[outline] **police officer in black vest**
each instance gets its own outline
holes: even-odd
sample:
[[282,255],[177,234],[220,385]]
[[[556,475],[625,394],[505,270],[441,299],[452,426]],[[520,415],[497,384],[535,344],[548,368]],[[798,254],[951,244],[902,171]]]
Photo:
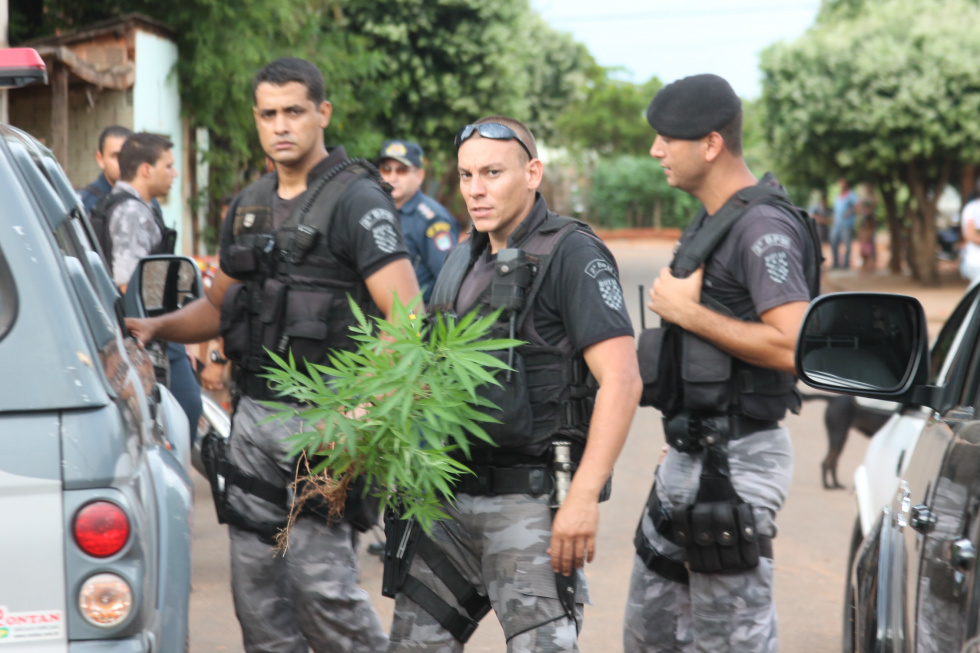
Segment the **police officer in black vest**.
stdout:
[[351,509],[339,523],[314,514],[301,516],[292,527],[288,550],[276,554],[272,539],[286,521],[296,467],[285,439],[299,424],[265,420],[275,412],[259,402],[274,398],[260,374],[271,362],[265,349],[323,364],[330,349],[353,349],[347,329],[355,320],[347,300],[350,295],[367,314],[390,316],[394,293],[406,304],[420,294],[390,197],[383,189],[377,172],[367,162],[349,159],[342,146],[326,148],[322,136],[330,120],[332,105],[325,100],[322,74],[311,62],[284,57],[259,70],[254,83],[254,115],[260,141],[276,169],[244,190],[229,206],[221,236],[220,269],[205,297],[166,317],[126,322],[143,342],[156,336],[182,342],[198,342],[222,335],[225,355],[236,364],[238,397],[227,458],[232,468],[224,511],[231,539],[232,589],[247,651],[294,653],[340,651],[374,652],[384,649],[388,641],[366,592],[357,587],[357,558],[351,543]]
[[772,592],[773,570],[771,539],[776,533],[774,520],[788,493],[792,471],[792,449],[787,429],[778,424],[788,410],[797,411],[801,401],[795,389],[794,352],[799,328],[810,299],[819,289],[819,245],[811,219],[792,205],[770,174],[758,181],[746,165],[741,149],[742,104],[728,83],[716,75],[697,75],[668,84],[655,95],[646,116],[657,134],[650,154],[661,162],[669,184],[698,198],[704,206],[684,232],[672,263],[653,282],[648,307],[662,317],[662,326],[642,333],[639,346],[645,402],[662,410],[668,450],[656,472],[654,486],[635,537],[636,553],[624,624],[624,648],[627,653],[693,651],[777,652],[776,617]]
[[[480,620],[492,607],[504,629],[509,651],[577,651],[577,633],[588,596],[581,567],[595,555],[599,502],[632,420],[640,390],[632,327],[625,308],[615,262],[610,252],[584,223],[553,214],[537,191],[544,173],[532,134],[522,123],[502,116],[489,116],[463,128],[456,137],[460,189],[475,227],[470,238],[452,250],[437,279],[432,298],[432,311],[465,314],[502,308],[497,335],[511,334],[528,343],[500,355],[514,370],[500,376],[501,387],[484,386],[480,392],[501,409],[493,414],[501,423],[484,425],[497,446],[472,439],[471,452],[461,460],[475,472],[458,479],[454,499],[441,506],[450,519],[435,523],[432,536],[409,543],[415,559],[390,546],[386,558],[386,593],[397,595],[389,651],[459,651]],[[410,536],[388,534],[388,545],[411,541]],[[389,573],[404,563],[406,574]]]

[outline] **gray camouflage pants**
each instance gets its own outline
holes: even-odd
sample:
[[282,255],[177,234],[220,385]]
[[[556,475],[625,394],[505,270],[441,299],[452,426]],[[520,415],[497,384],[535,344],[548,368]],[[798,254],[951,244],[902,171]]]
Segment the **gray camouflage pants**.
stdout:
[[[455,504],[445,503],[443,509],[450,518],[435,524],[432,539],[453,564],[482,594],[488,596],[507,638],[509,653],[578,651],[576,625],[567,617],[557,597],[555,578],[546,550],[551,538],[551,513],[546,496],[536,498],[525,495],[477,496],[458,494]],[[397,594],[389,652],[459,653],[464,647],[430,615],[402,594]],[[455,608],[460,609],[459,603],[417,554],[410,567],[410,573]],[[584,574],[579,569],[576,599],[576,619],[581,626],[583,613],[582,604],[589,602]]]
[[[691,573],[689,586],[668,580],[649,570],[637,556],[634,563],[624,620],[624,653],[702,653],[715,652],[774,653],[778,652],[776,612],[772,594],[773,560],[763,558],[757,568],[739,574],[709,574]],[[783,505],[791,483],[793,454],[788,430],[781,428],[757,433],[729,443],[729,462],[734,488],[743,499],[752,505],[759,534],[776,536],[775,514]],[[655,490],[666,509],[692,504],[698,490],[701,458],[670,449],[655,473]],[[684,550],[659,535],[644,507],[642,526],[645,535],[653,548],[677,561],[684,561]]]
[[[232,587],[236,614],[242,627],[245,650],[249,653],[307,653],[311,649],[318,653],[372,653],[386,649],[387,638],[367,593],[357,585],[359,572],[356,554],[352,547],[351,528],[345,521],[330,524],[314,515],[296,520],[285,553],[275,554],[273,546],[263,542],[253,533],[230,526]],[[234,416],[229,455],[232,463],[247,473],[285,487],[292,481],[294,472],[284,440],[291,428],[278,422],[259,423],[273,412],[247,398],[241,398]],[[256,521],[285,521],[286,510],[233,487],[229,491],[229,501],[238,510]]]

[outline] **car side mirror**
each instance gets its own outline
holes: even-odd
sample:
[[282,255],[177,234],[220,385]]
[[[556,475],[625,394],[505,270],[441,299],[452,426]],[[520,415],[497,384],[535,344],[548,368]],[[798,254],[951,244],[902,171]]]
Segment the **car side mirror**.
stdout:
[[140,260],[129,282],[124,300],[125,313],[129,317],[153,317],[176,311],[187,303],[202,296],[203,287],[200,269],[192,258],[172,255],[147,256]]
[[914,390],[926,382],[928,347],[925,315],[921,305],[915,298],[903,295],[879,293],[835,293],[819,297],[812,302],[804,318],[796,350],[796,367],[798,375],[803,382],[814,388],[900,402],[922,403],[920,394]]

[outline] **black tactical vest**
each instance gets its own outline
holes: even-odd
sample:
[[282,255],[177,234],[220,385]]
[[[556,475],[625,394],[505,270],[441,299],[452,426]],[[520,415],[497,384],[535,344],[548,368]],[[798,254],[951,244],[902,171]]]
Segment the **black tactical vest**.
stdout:
[[[486,445],[474,444],[472,459],[477,460],[508,454],[535,457],[543,455],[555,438],[570,439],[584,446],[596,391],[581,351],[574,350],[567,338],[557,346],[546,343],[534,329],[534,302],[546,277],[554,253],[565,238],[576,231],[590,235],[602,244],[585,223],[548,212],[545,218],[527,235],[517,239],[531,269],[530,285],[522,294],[522,305],[513,312],[505,310],[490,337],[510,337],[510,315],[514,314],[514,337],[527,342],[513,351],[491,352],[513,367],[514,373],[499,372],[497,378],[502,386],[484,385],[477,392],[501,409],[487,413],[500,421],[483,425],[498,448],[484,451]],[[473,237],[462,242],[451,250],[434,287],[431,303],[431,311],[457,313],[459,294],[461,285],[478,257],[483,255],[489,245],[486,235],[475,233]],[[492,279],[485,280],[486,287],[478,292],[477,309],[484,315],[492,312],[502,287],[508,289],[508,276],[517,272],[501,262],[502,250],[500,250]]]
[[[271,201],[278,183],[275,172],[264,176],[241,192],[233,217],[233,240],[226,253],[225,267],[229,275],[242,282],[229,286],[222,306],[220,332],[224,340],[224,353],[237,365],[241,380],[247,380],[273,364],[265,349],[285,357],[291,351],[297,362],[327,363],[327,352],[333,349],[353,349],[354,344],[349,338],[349,327],[357,323],[348,301],[348,294],[368,316],[380,314],[358,272],[336,258],[329,248],[329,231],[336,205],[349,187],[361,179],[381,179],[370,163],[360,159],[346,159],[312,180],[287,219],[274,230]],[[260,399],[263,383],[245,383],[244,393]]]
[[[722,351],[703,339],[669,322],[660,327],[642,331],[638,343],[638,353],[644,388],[640,404],[654,406],[668,417],[684,412],[710,414],[737,414],[760,420],[781,420],[788,409],[797,413],[801,402],[794,375],[749,364]],[[739,191],[695,233],[703,215],[699,214],[685,230],[671,265],[675,277],[687,277],[701,266],[734,225],[753,205],[766,204],[778,207],[802,223],[809,242],[803,258],[811,299],[819,295],[821,251],[815,224],[807,213],[792,205],[781,186],[768,174],[756,185]],[[702,292],[702,303],[719,313],[742,320],[761,322],[759,315],[733,315],[730,309]]]

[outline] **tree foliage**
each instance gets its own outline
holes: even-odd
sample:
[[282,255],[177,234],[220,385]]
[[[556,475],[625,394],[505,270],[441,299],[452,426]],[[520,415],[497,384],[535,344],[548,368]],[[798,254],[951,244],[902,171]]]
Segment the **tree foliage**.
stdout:
[[[599,161],[593,175],[586,217],[591,223],[608,228],[637,227],[684,227],[700,207],[700,203],[687,193],[670,187],[658,161],[648,155],[642,156],[623,156]],[[648,141],[654,133],[648,129]]]
[[650,101],[663,84],[655,77],[641,85],[615,78],[620,69],[602,67],[589,57],[582,84],[574,100],[566,105],[556,119],[556,137],[553,143],[576,150],[586,150],[594,152],[601,156],[624,155],[641,155],[648,152],[653,138],[653,133],[645,117],[645,110]]
[[439,507],[442,496],[453,498],[452,482],[470,470],[451,454],[469,452],[468,434],[493,444],[479,423],[493,420],[482,412],[494,406],[478,394],[479,386],[498,383],[494,373],[508,366],[490,353],[521,344],[515,340],[486,338],[498,314],[478,318],[476,311],[457,321],[446,316],[423,323],[395,298],[393,321],[369,319],[351,302],[358,321],[350,336],[357,344],[356,351],[334,351],[327,366],[306,363],[300,367],[290,354],[288,361],[270,353],[277,365],[265,375],[280,394],[299,401],[300,406],[280,405],[281,411],[273,419],[300,417],[307,429],[290,437],[292,455],[305,454],[312,462],[309,479],[338,511],[342,509],[348,483],[356,476],[365,475],[368,487],[375,485],[384,502],[397,501],[404,519],[414,518],[427,533],[434,521],[444,516]]
[[[980,155],[980,53],[980,7],[964,0],[886,0],[866,3],[856,14],[850,5],[836,15],[842,18],[820,24],[793,44],[778,44],[762,52],[763,96],[768,116],[769,139],[778,164],[796,179],[818,186],[837,175],[874,179],[889,207],[905,187],[910,203],[889,213],[894,248],[903,241],[901,217],[908,214],[914,276],[925,283],[937,283],[935,222],[936,204],[943,188],[964,163],[976,161]],[[904,257],[894,250],[892,260],[896,265]]]
[[299,56],[313,61],[323,70],[334,111],[327,140],[344,143],[352,155],[374,157],[385,138],[400,137],[420,142],[438,169],[445,169],[454,154],[453,137],[460,127],[488,113],[507,114],[526,122],[542,138],[554,134],[554,116],[580,92],[589,56],[584,46],[551,29],[525,0],[278,0],[231,3],[220,0],[126,0],[44,0],[11,0],[13,41],[80,26],[129,12],[141,12],[170,26],[178,40],[179,60],[177,68],[182,104],[192,126],[208,128],[213,146],[207,155],[211,168],[209,195],[216,209],[222,197],[240,188],[264,166],[252,119],[252,77],[260,67],[280,56]]

